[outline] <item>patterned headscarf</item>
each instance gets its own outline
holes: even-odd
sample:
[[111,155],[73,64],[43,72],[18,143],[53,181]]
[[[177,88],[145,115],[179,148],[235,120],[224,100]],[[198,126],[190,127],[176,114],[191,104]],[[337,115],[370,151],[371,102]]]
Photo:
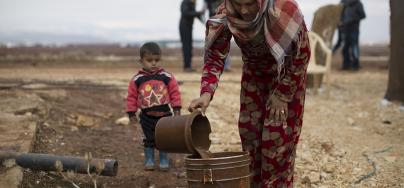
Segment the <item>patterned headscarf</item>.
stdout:
[[231,2],[231,0],[225,0],[225,3],[218,8],[218,12],[215,16],[208,20],[208,25],[205,46],[206,50],[213,44],[223,29],[227,26],[233,35],[238,39],[244,41],[248,41],[257,35],[264,25],[265,39],[270,48],[271,52],[278,64],[280,69],[283,65],[286,53],[293,41],[298,35],[303,26],[303,16],[297,4],[294,0],[256,0],[259,7],[258,13],[255,19],[251,21],[247,21],[243,20],[236,15],[238,15]]

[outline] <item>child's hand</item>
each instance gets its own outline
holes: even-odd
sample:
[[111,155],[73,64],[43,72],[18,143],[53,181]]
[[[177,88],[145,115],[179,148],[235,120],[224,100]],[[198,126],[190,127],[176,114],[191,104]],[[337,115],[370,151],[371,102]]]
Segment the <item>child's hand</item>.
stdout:
[[174,110],[174,116],[180,116],[181,115],[181,111],[179,110]]
[[137,119],[136,115],[133,116],[129,118],[130,120],[130,124],[136,124],[138,121],[138,117]]
[[269,115],[269,119],[271,120],[275,120],[273,121],[278,122],[282,121],[282,122],[286,121],[286,120],[288,116],[288,103],[281,100],[278,96],[274,95],[271,95],[267,103],[266,108],[270,110]]

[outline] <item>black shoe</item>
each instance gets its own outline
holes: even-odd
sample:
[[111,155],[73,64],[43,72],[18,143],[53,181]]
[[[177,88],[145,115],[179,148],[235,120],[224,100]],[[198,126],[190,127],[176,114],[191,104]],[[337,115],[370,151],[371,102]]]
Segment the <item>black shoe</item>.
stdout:
[[359,71],[360,69],[360,67],[353,67],[352,70],[355,71]]
[[346,71],[351,70],[347,67],[343,67],[338,70],[340,71]]
[[190,73],[195,72],[196,72],[196,70],[192,68],[184,68],[184,72]]

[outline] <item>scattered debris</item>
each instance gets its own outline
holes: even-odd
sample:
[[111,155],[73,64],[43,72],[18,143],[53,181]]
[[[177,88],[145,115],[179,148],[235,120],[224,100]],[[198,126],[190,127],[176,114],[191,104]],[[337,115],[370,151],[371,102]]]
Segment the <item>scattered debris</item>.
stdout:
[[395,162],[397,158],[398,157],[390,156],[384,156],[383,158],[387,161],[391,163]]
[[392,122],[388,120],[383,120],[383,122],[382,120],[383,124],[390,124],[388,125],[392,124]]
[[3,162],[3,166],[7,168],[12,168],[10,167],[16,166],[16,162],[15,159],[7,159],[9,160],[4,160]]
[[372,167],[372,171],[369,173],[365,175],[364,175],[361,177],[356,181],[355,180],[355,184],[359,184],[360,183],[364,180],[369,178],[375,175],[376,173],[377,168],[376,167],[376,163],[372,160],[371,160],[366,152],[363,152],[362,154],[371,165]]
[[390,101],[386,99],[382,99],[380,102],[380,104],[382,107],[386,107],[392,104],[391,103]]
[[[369,173],[360,177],[356,182],[355,180],[355,184],[359,184],[360,183],[364,180],[369,178],[375,175],[377,170],[376,164],[375,161],[371,160],[369,156],[365,151],[364,153],[363,151],[362,156],[364,156],[368,162],[369,163],[370,163],[372,167],[372,171]],[[391,150],[392,148],[391,146],[387,148],[380,151],[373,152],[374,154],[378,154],[387,152]]]
[[115,123],[117,125],[122,125],[126,126],[129,125],[130,121],[130,120],[127,116],[123,116],[125,117],[122,117],[116,120]]
[[94,119],[92,117],[84,115],[79,115],[77,116],[76,125],[87,127],[90,127],[95,125]]

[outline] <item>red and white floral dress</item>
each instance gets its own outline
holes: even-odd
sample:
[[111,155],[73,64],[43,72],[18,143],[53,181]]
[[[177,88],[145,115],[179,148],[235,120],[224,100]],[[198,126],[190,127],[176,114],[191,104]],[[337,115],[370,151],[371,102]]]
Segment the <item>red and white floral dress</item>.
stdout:
[[[249,41],[245,42],[235,37],[235,41],[242,51],[243,69],[241,85],[240,102],[239,131],[242,143],[243,150],[248,151],[252,159],[251,168],[253,172],[253,178],[252,187],[293,187],[293,173],[294,161],[296,154],[296,148],[302,127],[305,96],[306,71],[310,56],[310,48],[306,28],[304,24],[302,28],[293,42],[284,62],[283,68],[279,76],[278,64],[272,54],[265,40],[263,31]],[[225,58],[230,48],[230,41],[233,35],[228,28],[225,28],[205,52],[205,61],[201,83],[201,94],[207,92],[213,95],[218,85],[219,78],[223,71]],[[277,95],[282,100],[288,103],[288,116],[286,122],[275,122],[269,118],[269,110],[267,106],[269,95]]]

